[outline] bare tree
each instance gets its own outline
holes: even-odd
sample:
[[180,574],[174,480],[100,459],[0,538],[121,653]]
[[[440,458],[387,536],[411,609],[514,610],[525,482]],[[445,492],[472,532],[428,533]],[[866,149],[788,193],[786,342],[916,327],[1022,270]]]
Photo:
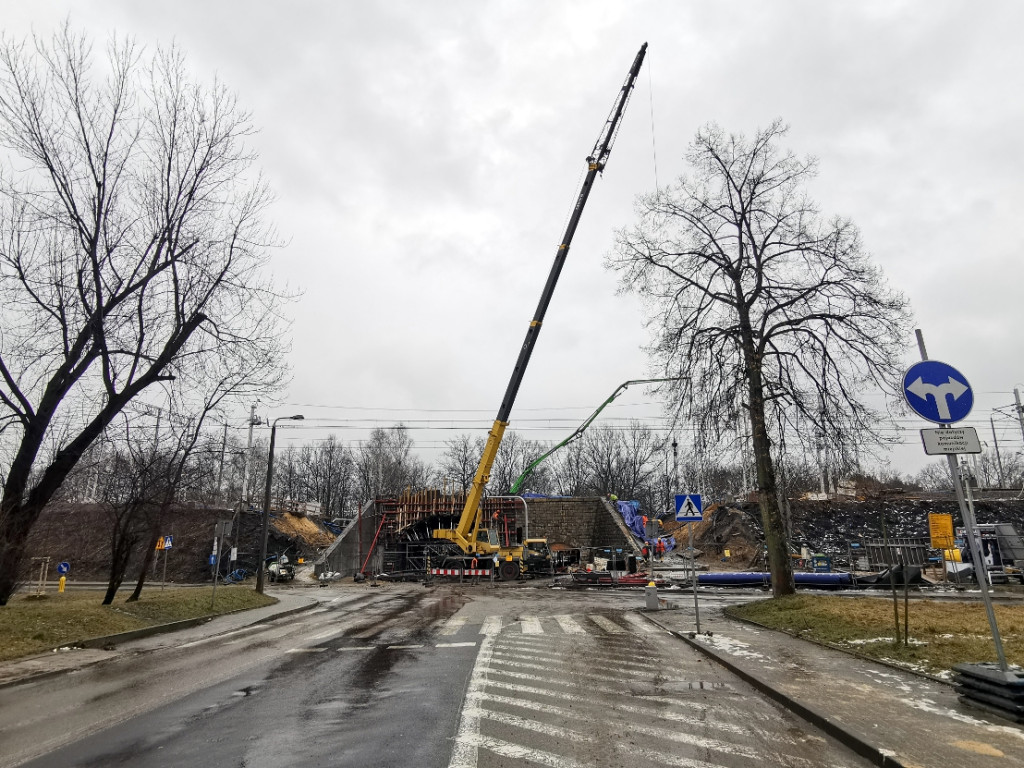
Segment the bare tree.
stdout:
[[99,504],[110,521],[110,547],[108,585],[101,604],[110,605],[122,583],[132,556],[138,543],[146,534],[147,507],[152,503],[151,492],[159,472],[160,457],[154,452],[150,441],[143,445],[128,433],[109,457],[105,467],[104,480],[99,489]]
[[439,463],[436,469],[436,481],[439,485],[448,486],[465,494],[471,485],[486,442],[481,437],[473,438],[468,434],[462,434],[457,437],[446,442],[446,449],[439,459]]
[[314,446],[303,446],[300,453],[300,467],[307,495],[321,504],[322,512],[325,518],[345,517],[354,495],[355,466],[351,451],[332,434],[324,441]]
[[581,439],[568,444],[560,451],[552,456],[552,464],[551,471],[553,488],[561,495],[568,496],[578,496],[584,494],[589,484],[589,472],[587,466],[584,441]]
[[655,339],[649,351],[663,375],[687,377],[667,386],[700,435],[711,442],[736,425],[742,411],[749,415],[757,485],[775,596],[793,592],[794,586],[777,494],[773,452],[788,439],[823,439],[837,456],[881,441],[876,414],[859,397],[867,386],[892,392],[899,380],[900,358],[910,327],[905,297],[888,289],[879,270],[870,263],[853,222],[837,217],[825,221],[802,187],[817,171],[814,159],[801,159],[777,146],[787,130],[779,120],[749,138],[726,134],[713,124],[699,130],[687,156],[693,175],[638,201],[638,224],[619,232],[608,266],[621,273],[622,289],[647,299]]
[[[515,482],[531,463],[545,452],[544,447],[539,443],[525,439],[518,432],[510,431],[505,434],[494,461],[488,486],[488,492],[494,495],[507,494]],[[546,468],[539,466],[530,475],[529,486],[535,490],[543,490],[546,483]]]
[[375,428],[366,443],[360,447],[355,460],[359,487],[363,500],[397,495],[406,488],[419,489],[427,487],[430,473],[427,467],[413,452],[414,443],[403,426],[399,424],[389,429]]
[[5,604],[16,584],[26,538],[45,505],[86,450],[128,403],[149,387],[177,376],[182,360],[214,360],[232,347],[253,361],[263,354],[268,378],[280,377],[280,298],[260,273],[274,236],[262,219],[270,197],[262,180],[251,175],[254,157],[245,142],[252,130],[250,120],[222,84],[204,87],[190,81],[182,55],[173,49],[145,57],[130,40],[110,42],[104,66],[95,66],[91,44],[65,26],[51,41],[0,42],[0,145],[9,151],[8,164],[0,169],[0,303],[4,308],[0,329],[0,428],[7,460],[0,512],[0,604]]

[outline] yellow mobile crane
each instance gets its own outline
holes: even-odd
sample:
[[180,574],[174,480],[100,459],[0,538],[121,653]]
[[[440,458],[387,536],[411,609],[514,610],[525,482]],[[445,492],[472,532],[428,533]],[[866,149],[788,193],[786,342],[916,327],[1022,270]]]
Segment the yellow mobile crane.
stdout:
[[535,314],[530,324],[497,416],[493,424],[457,525],[450,529],[439,529],[432,532],[433,538],[450,542],[459,554],[446,558],[450,566],[452,559],[458,559],[463,566],[471,559],[483,558],[486,566],[497,554],[498,572],[502,579],[515,579],[532,567],[541,570],[550,570],[550,557],[545,540],[527,539],[524,543],[500,542],[497,531],[483,524],[481,502],[518,391],[569,248],[597,174],[604,170],[624,112],[645,56],[648,43],[644,43],[638,52],[591,153],[587,158],[588,169],[543,291]]

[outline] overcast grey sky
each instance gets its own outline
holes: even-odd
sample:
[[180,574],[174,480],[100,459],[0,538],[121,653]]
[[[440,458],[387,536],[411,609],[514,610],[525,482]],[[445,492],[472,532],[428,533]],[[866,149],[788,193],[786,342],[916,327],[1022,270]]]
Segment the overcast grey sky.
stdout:
[[[791,125],[788,147],[820,159],[820,174],[810,190],[825,214],[851,216],[892,285],[908,295],[932,356],[958,366],[977,391],[971,419],[988,443],[991,407],[1011,404],[1014,385],[1024,386],[1019,230],[1024,197],[1024,44],[1024,2],[665,1],[659,2],[428,0],[401,2],[214,0],[155,3],[126,0],[0,0],[5,34],[50,33],[65,17],[103,43],[114,29],[150,47],[177,42],[199,80],[219,76],[253,113],[261,165],[279,197],[272,214],[288,245],[274,255],[274,272],[304,296],[295,306],[292,387],[269,415],[304,412],[308,427],[328,426],[313,419],[370,420],[337,425],[344,440],[359,440],[371,422],[448,420],[411,433],[429,460],[466,425],[484,432],[495,414],[578,188],[588,153],[640,43],[649,42],[648,57],[607,170],[594,189],[517,401],[511,425],[535,440],[559,439],[625,380],[650,374],[640,346],[647,340],[636,300],[616,295],[616,278],[601,267],[615,228],[631,222],[633,198],[682,173],[685,148],[700,125],[715,120],[727,131],[750,133],[779,115]],[[913,472],[925,462],[914,421],[906,421],[905,447],[892,453],[896,467]],[[611,417],[656,416],[659,408],[641,389],[623,396]],[[1020,428],[1001,418],[998,437],[1004,450],[1021,450]],[[328,432],[304,428],[288,436],[312,440]],[[908,338],[908,364],[917,352]]]

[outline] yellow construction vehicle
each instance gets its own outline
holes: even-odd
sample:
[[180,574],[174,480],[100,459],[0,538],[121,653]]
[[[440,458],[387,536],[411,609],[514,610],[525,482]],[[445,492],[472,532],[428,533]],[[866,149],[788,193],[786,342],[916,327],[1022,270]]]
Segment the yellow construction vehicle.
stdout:
[[442,567],[476,570],[473,565],[496,569],[502,579],[514,579],[529,571],[541,570],[551,572],[551,555],[544,539],[527,539],[523,542],[501,541],[498,530],[483,520],[481,501],[520,385],[541,328],[542,322],[593,184],[598,174],[604,170],[624,112],[643,61],[647,46],[645,42],[638,52],[591,153],[587,158],[588,169],[544,288],[535,315],[531,321],[500,408],[493,424],[457,525],[450,529],[438,529],[432,532],[433,539],[447,542],[449,546],[438,550],[435,559],[440,558]]

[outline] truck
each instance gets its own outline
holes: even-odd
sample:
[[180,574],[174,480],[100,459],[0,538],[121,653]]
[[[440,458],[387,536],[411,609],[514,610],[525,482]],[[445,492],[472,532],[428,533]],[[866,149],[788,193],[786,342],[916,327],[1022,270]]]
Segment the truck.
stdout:
[[434,530],[431,535],[435,542],[430,563],[441,568],[478,571],[480,566],[494,568],[502,580],[517,579],[528,573],[551,572],[551,553],[544,539],[515,540],[507,535],[502,537],[497,527],[484,520],[481,503],[503,435],[509,423],[511,412],[555,288],[592,187],[599,173],[604,171],[623,116],[645,56],[647,45],[646,41],[636,55],[592,150],[586,159],[587,170],[536,310],[530,323],[497,415],[491,428],[458,522],[454,527]]

